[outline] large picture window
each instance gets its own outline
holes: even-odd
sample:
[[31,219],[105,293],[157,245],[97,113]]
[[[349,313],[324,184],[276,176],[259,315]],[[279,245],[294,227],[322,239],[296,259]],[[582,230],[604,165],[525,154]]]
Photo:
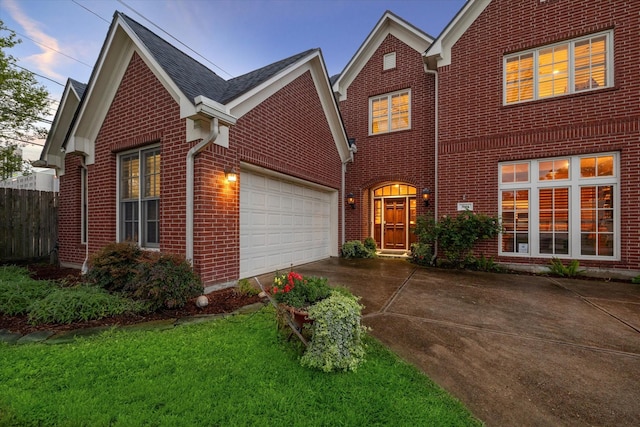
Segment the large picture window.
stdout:
[[612,86],[612,32],[606,32],[570,41],[505,56],[504,61],[504,104],[510,104],[597,89]]
[[602,154],[504,163],[499,164],[500,211],[503,227],[500,245],[500,255],[596,259],[617,259],[619,250],[619,213],[618,194],[619,178],[617,153]]
[[121,241],[132,241],[143,247],[155,248],[159,247],[160,237],[160,166],[161,156],[159,148],[152,148],[133,152],[121,155],[119,159],[119,235]]
[[396,92],[376,97],[370,98],[369,103],[369,131],[370,135],[385,133],[408,129],[410,128],[410,90]]

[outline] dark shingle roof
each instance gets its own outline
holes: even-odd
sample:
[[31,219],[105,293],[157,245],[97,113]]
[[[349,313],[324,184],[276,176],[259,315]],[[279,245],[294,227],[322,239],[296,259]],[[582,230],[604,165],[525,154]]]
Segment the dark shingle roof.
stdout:
[[227,81],[205,66],[176,48],[137,22],[121,12],[116,12],[136,34],[158,63],[186,96],[193,102],[195,97],[201,95],[223,104],[228,102],[257,86],[292,64],[318,49],[311,49],[246,74]]
[[319,50],[317,49],[311,49],[304,52],[300,53],[266,66],[243,75],[232,79],[228,81],[229,85],[227,90],[220,101],[223,104],[243,94],[267,80],[279,72],[303,58]]
[[76,92],[79,98],[82,99],[84,93],[86,89],[87,85],[80,82],[71,78],[68,78],[69,82],[72,87]]

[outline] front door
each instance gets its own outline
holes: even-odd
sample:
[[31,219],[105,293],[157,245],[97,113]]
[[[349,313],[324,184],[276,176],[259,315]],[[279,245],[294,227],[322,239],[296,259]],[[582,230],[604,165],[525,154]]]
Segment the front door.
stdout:
[[384,249],[406,249],[406,207],[407,197],[401,198],[386,198],[384,201],[384,218],[383,222],[384,234]]
[[407,251],[415,240],[414,229],[416,221],[416,190],[414,186],[403,183],[389,183],[373,189],[372,193],[373,201],[373,208],[371,221],[372,225],[372,234],[376,242],[377,247],[383,250]]

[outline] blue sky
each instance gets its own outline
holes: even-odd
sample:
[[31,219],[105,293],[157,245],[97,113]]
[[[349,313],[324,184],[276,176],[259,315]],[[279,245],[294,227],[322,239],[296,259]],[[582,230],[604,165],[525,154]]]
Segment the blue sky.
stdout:
[[[464,4],[464,0],[0,0],[0,18],[7,27],[17,32],[22,43],[8,52],[18,59],[18,65],[37,73],[39,82],[46,86],[54,100],[59,100],[65,83],[68,76],[86,84],[106,36],[115,10],[126,14],[213,70],[226,80],[311,48],[321,48],[330,75],[339,73],[363,42],[385,11],[389,10],[434,37],[438,36]],[[35,160],[41,150],[37,147],[25,147],[25,156]],[[184,47],[180,42],[202,55],[206,60]]]

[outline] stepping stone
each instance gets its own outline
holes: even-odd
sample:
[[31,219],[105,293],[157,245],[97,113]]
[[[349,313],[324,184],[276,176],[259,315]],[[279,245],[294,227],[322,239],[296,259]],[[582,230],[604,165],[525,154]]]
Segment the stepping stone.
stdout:
[[221,314],[199,315],[186,317],[181,318],[176,321],[176,326],[183,325],[193,324],[197,324],[206,322],[226,317],[228,315],[223,313]]
[[114,327],[112,326],[101,326],[97,327],[66,331],[58,333],[49,338],[45,343],[48,344],[60,344],[69,343],[74,341],[80,337],[87,337],[97,335]]
[[17,333],[13,333],[5,329],[1,329],[3,330],[0,330],[0,342],[5,342],[9,344],[15,344],[22,336],[22,334]]
[[256,303],[244,306],[235,311],[234,310],[234,314],[251,314],[261,310],[264,306],[265,308],[265,303],[257,302],[259,303]]
[[38,331],[26,335],[17,340],[16,343],[18,345],[41,342],[46,340],[55,333],[51,331]]
[[158,330],[162,330],[173,329],[176,323],[177,319],[173,318],[169,319],[165,319],[152,321],[141,323],[129,325],[121,326],[120,329],[130,331],[139,331]]

